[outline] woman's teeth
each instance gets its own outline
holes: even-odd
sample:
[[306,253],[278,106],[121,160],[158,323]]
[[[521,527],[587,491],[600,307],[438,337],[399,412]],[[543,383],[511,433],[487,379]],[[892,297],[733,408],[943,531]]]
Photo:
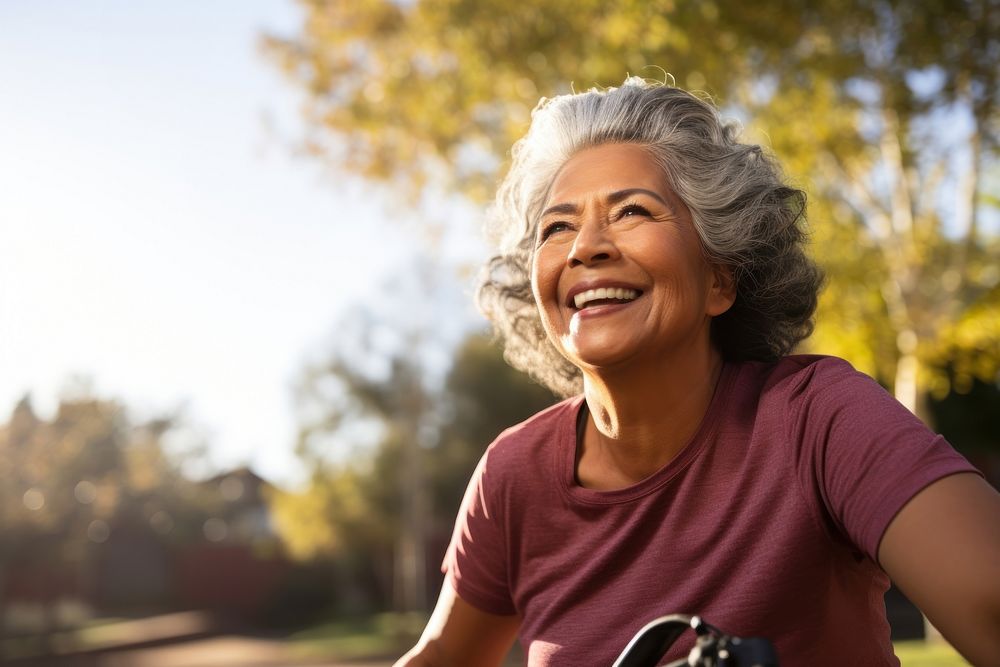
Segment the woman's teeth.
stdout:
[[574,304],[577,309],[582,309],[589,305],[593,305],[593,302],[606,300],[631,301],[638,297],[638,290],[623,288],[598,288],[585,291],[574,296]]

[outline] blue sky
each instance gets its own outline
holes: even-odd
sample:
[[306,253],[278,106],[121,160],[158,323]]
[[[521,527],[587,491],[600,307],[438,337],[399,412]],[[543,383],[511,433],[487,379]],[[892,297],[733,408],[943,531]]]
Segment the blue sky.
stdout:
[[[381,298],[380,285],[399,274],[422,248],[408,225],[395,220],[380,191],[294,154],[292,146],[302,130],[298,112],[301,95],[258,51],[261,32],[295,33],[301,15],[293,2],[276,0],[195,3],[46,0],[4,0],[0,10],[0,419],[28,391],[40,412],[52,409],[60,392],[74,376],[90,377],[99,395],[122,400],[141,415],[183,406],[197,432],[208,440],[215,469],[244,464],[279,482],[297,478],[292,452],[295,430],[291,385],[306,359],[333,344],[336,321],[354,305]],[[478,256],[475,241],[459,239],[442,265]],[[471,322],[471,307],[455,318]],[[444,205],[435,215],[452,215]]]

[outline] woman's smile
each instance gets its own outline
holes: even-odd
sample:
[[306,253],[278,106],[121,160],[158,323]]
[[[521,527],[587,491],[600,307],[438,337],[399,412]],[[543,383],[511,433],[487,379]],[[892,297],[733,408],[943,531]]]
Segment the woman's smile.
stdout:
[[570,291],[570,305],[578,310],[603,305],[607,302],[618,303],[626,303],[635,300],[642,292],[630,287],[612,287],[577,287]]
[[571,291],[570,306],[574,311],[570,318],[570,332],[578,331],[582,324],[592,318],[598,318],[616,314],[634,305],[636,301],[642,294],[641,290],[630,287],[612,287],[605,287],[575,288]]

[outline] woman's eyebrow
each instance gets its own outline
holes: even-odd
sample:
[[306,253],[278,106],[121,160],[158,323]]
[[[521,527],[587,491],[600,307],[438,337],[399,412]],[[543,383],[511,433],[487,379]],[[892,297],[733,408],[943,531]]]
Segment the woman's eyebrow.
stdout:
[[561,203],[552,206],[544,210],[541,216],[543,218],[548,215],[552,214],[567,215],[574,215],[580,210],[574,203]]
[[637,194],[642,194],[650,197],[658,201],[672,212],[674,212],[675,207],[669,202],[664,199],[661,195],[651,190],[640,188],[631,188],[613,192],[608,195],[607,200],[608,204],[617,204],[624,200]]
[[[629,188],[610,193],[606,198],[606,202],[611,205],[617,204],[624,200],[637,194],[642,194],[650,197],[656,200],[673,213],[676,213],[674,206],[659,194],[651,190],[643,188]],[[559,203],[547,208],[542,212],[541,217],[543,218],[551,214],[564,215],[574,215],[578,213],[580,209],[575,203]]]

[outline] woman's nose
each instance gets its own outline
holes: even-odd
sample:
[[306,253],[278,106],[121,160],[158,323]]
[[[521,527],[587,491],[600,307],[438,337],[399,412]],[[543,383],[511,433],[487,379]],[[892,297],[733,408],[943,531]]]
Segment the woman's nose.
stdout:
[[589,265],[616,258],[619,254],[615,244],[604,221],[594,220],[589,220],[582,225],[577,234],[568,256],[568,264],[572,267],[583,265]]

